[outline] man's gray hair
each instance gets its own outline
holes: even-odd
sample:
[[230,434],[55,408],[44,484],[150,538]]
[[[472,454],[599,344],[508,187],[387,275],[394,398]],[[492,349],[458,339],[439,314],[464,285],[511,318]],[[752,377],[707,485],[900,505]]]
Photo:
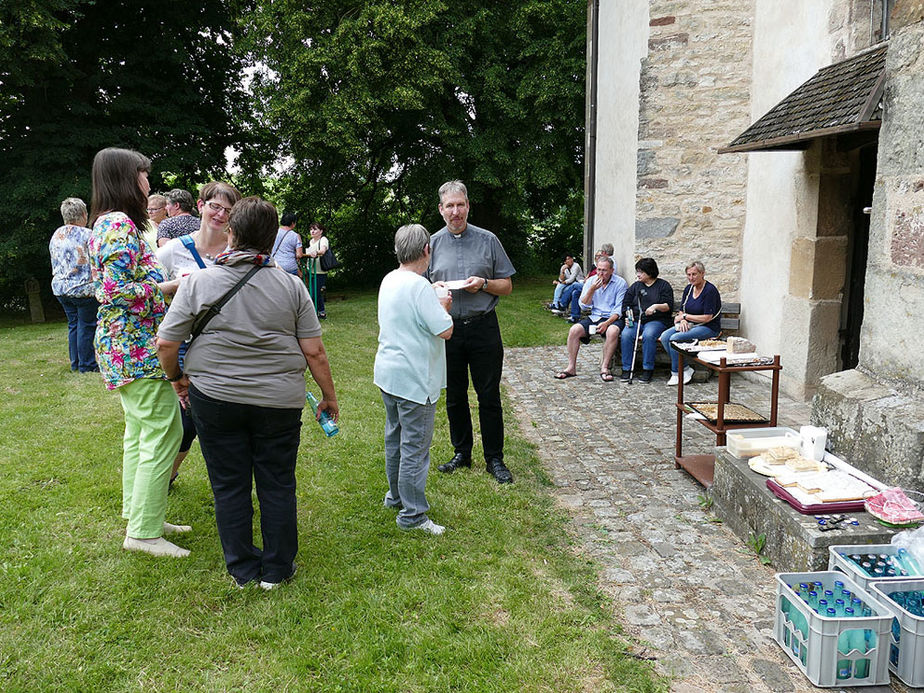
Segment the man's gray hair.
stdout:
[[415,261],[423,257],[425,248],[430,241],[430,235],[426,228],[420,224],[411,224],[402,226],[398,229],[395,235],[395,251],[399,264],[407,264]]
[[80,198],[70,197],[62,201],[60,208],[61,215],[65,224],[77,224],[83,221],[87,213],[87,208],[85,203]]
[[466,201],[468,200],[467,189],[464,183],[459,180],[452,180],[441,185],[438,191],[439,198],[441,205],[445,195],[452,193],[460,193],[465,197]]
[[685,272],[694,267],[702,274],[705,274],[705,268],[702,262],[698,260],[692,260],[685,268]]
[[615,264],[613,258],[607,255],[597,258],[597,262],[598,264],[601,260],[609,265],[611,269],[615,269]]
[[181,189],[173,189],[165,194],[166,199],[173,204],[178,204],[183,212],[191,213],[195,203],[193,197],[188,191]]
[[614,254],[614,246],[610,243],[605,243],[601,245],[601,249],[607,256],[612,257]]

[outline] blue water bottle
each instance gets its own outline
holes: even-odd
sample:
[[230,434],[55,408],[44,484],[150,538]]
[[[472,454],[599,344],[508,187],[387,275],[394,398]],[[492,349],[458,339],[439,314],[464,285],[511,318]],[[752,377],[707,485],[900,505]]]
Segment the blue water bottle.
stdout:
[[[317,421],[328,438],[336,435],[339,431],[339,427],[337,423],[329,414],[326,410],[322,410],[320,417]],[[310,391],[306,391],[306,400],[311,405],[313,412],[317,415],[319,405],[319,401]]]

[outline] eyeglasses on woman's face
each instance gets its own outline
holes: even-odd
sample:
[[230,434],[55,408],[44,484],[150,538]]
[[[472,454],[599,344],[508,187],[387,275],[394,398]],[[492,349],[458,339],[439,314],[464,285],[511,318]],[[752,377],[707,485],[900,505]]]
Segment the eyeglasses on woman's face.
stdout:
[[218,213],[223,211],[226,214],[230,214],[232,207],[227,207],[217,202],[212,201],[208,201],[206,204],[213,212]]

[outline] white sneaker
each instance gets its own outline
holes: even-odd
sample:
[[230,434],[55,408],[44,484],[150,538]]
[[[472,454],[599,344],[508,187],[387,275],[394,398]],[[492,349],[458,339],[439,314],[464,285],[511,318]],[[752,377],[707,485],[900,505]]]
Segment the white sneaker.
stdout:
[[165,521],[163,524],[163,533],[166,534],[187,533],[192,531],[192,527],[188,525],[177,525],[169,523]]
[[668,386],[677,386],[679,382],[678,374],[673,372],[672,371],[670,379],[666,382]]
[[154,539],[138,539],[126,536],[123,545],[123,549],[130,551],[136,551],[148,553],[157,556],[166,556],[179,558],[188,556],[190,551],[182,548],[168,541],[162,537]]
[[410,529],[419,530],[436,536],[441,535],[445,532],[445,527],[437,524],[428,518],[426,521]]
[[280,582],[275,582],[259,581],[259,588],[268,591],[274,590],[284,583],[291,581],[294,577],[297,571],[297,565],[293,563],[293,568],[292,572],[289,577]]
[[683,383],[688,384],[692,379],[694,373],[694,369],[688,366],[684,368],[683,377]]

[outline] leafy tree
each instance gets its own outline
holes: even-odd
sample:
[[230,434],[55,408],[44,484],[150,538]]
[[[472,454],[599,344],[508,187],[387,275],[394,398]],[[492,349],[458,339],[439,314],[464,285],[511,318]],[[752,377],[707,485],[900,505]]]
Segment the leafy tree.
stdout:
[[[550,219],[574,219],[581,203],[583,141],[585,4],[574,0],[526,0],[514,3],[483,0],[455,4],[438,0],[348,0],[307,5],[296,0],[278,0],[272,3],[254,3],[245,17],[244,46],[252,63],[260,66],[252,85],[256,106],[239,164],[254,189],[272,161],[289,161],[284,175],[291,179],[282,200],[289,207],[332,222],[332,238],[349,265],[362,266],[372,281],[393,264],[391,240],[397,224],[420,220],[433,231],[443,226],[437,212],[436,190],[443,181],[458,177],[467,183],[472,204],[471,222],[497,232],[517,264],[529,254],[528,235],[535,224]],[[569,246],[581,234],[578,226],[561,242]],[[562,248],[543,248],[544,253],[558,255]]]
[[89,202],[91,161],[96,151],[109,145],[136,148],[153,160],[152,187],[159,188],[161,172],[169,172],[186,185],[225,170],[225,148],[238,142],[239,130],[232,115],[241,111],[246,98],[240,86],[241,60],[233,51],[233,29],[237,24],[233,0],[211,0],[193,5],[175,0],[7,0],[0,7],[0,156],[0,242],[0,305],[21,293],[24,278],[35,275],[47,289],[50,273],[47,246],[49,235],[61,222],[57,207],[65,196],[78,196]]

